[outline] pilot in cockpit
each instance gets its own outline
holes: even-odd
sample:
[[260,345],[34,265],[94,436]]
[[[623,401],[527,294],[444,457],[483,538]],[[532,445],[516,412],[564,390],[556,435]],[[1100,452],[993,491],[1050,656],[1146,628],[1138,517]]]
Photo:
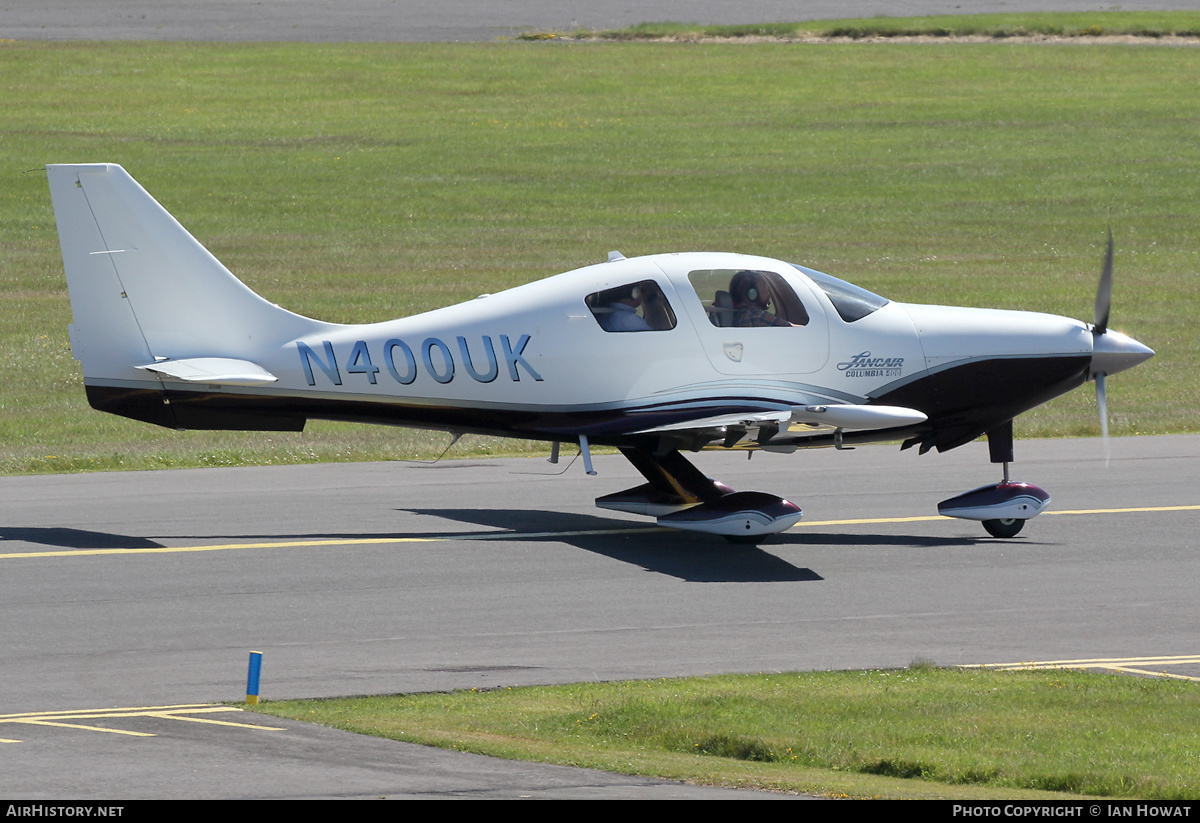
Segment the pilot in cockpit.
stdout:
[[772,298],[770,287],[763,275],[757,272],[745,270],[735,273],[731,279],[729,290],[734,310],[731,325],[735,327],[757,327],[790,326],[789,322],[769,311]]

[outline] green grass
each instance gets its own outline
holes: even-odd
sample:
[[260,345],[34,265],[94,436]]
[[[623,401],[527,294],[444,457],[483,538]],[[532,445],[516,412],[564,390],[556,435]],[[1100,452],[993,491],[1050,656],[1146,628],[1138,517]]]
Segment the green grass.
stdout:
[[[48,162],[120,162],[230,268],[264,296],[300,313],[338,322],[384,321],[599,261],[614,247],[631,255],[676,250],[730,250],[765,254],[811,265],[900,300],[1035,309],[1089,319],[1108,226],[1117,242],[1113,323],[1159,351],[1154,361],[1109,382],[1114,434],[1196,431],[1200,395],[1196,280],[1200,229],[1199,55],[1191,49],[1126,46],[945,45],[686,45],[646,43],[334,44],[73,43],[0,41],[0,176],[0,311],[0,473],[400,458],[434,454],[449,440],[443,435],[315,422],[303,434],[175,433],[88,410],[66,333],[70,315],[43,165]],[[1093,396],[1084,389],[1018,419],[1020,437],[1097,434]],[[476,439],[456,446],[454,453],[510,453],[524,444]]]
[[576,39],[633,40],[729,38],[804,38],[981,37],[1001,39],[1042,35],[1073,38],[1126,35],[1151,38],[1200,36],[1200,13],[1183,11],[1120,12],[1088,11],[1002,14],[951,15],[895,18],[882,15],[868,19],[845,19],[726,25],[705,25],[681,23],[645,23],[616,30],[557,32],[528,32],[521,37],[528,40],[544,40],[564,37]]
[[1045,792],[1117,798],[1195,799],[1200,796],[1199,732],[1195,723],[1200,697],[1194,683],[1067,671],[999,672],[914,666],[903,670],[796,673],[513,688],[500,690],[263,703],[260,711],[388,738],[509,758],[556,763],[720,785],[850,797],[1046,798]]

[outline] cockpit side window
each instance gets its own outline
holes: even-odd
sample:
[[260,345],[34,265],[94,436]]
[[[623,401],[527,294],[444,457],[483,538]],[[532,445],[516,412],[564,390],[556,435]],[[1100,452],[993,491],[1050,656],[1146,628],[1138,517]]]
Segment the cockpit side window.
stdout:
[[809,315],[803,303],[785,279],[776,272],[755,270],[718,269],[692,271],[688,276],[712,324],[719,327],[785,327],[806,325],[809,321]]
[[662,331],[676,328],[676,317],[661,288],[651,279],[619,286],[590,294],[585,298],[585,302],[598,323],[605,331],[615,332]]

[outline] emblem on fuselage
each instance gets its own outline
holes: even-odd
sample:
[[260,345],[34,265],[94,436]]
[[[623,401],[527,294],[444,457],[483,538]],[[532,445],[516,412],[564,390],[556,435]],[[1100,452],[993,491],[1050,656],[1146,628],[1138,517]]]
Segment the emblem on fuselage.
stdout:
[[837,368],[847,377],[896,377],[902,375],[904,357],[873,357],[869,350],[855,355],[850,360],[837,363]]

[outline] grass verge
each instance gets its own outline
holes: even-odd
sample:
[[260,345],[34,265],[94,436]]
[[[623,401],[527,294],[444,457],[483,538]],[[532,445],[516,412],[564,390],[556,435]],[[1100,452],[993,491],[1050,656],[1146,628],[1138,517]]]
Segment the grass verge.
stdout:
[[771,38],[785,40],[814,38],[849,39],[923,37],[942,38],[989,38],[999,40],[1022,37],[1091,38],[1106,36],[1127,36],[1157,39],[1167,37],[1200,38],[1200,13],[1185,11],[1089,11],[1002,14],[950,15],[896,18],[881,15],[870,19],[843,19],[747,24],[706,25],[679,23],[646,23],[615,30],[576,30],[569,32],[527,32],[520,37],[527,40],[569,39],[636,40],[757,39]]
[[258,707],[262,712],[387,738],[507,758],[568,765],[717,785],[844,797],[989,799],[1064,796],[1190,800],[1200,796],[1200,773],[1195,754],[1200,737],[1194,722],[1200,699],[1195,683],[1067,671],[996,672],[915,665],[909,669],[724,676],[322,700],[265,702]]

